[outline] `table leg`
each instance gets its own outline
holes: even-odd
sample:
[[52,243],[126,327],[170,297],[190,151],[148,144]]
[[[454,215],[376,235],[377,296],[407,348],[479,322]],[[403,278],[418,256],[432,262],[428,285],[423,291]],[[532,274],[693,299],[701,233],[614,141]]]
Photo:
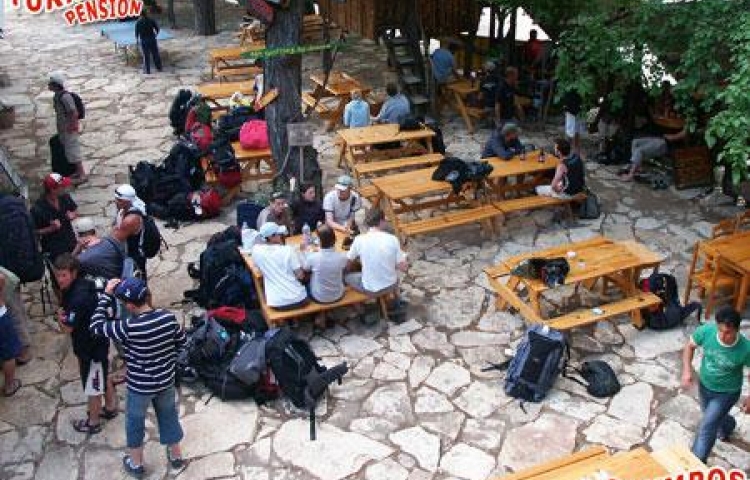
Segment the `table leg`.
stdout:
[[[514,293],[520,282],[519,277],[511,276],[506,286]],[[496,306],[497,310],[506,310],[508,303],[502,296],[498,295],[496,302]]]
[[748,292],[750,288],[750,274],[747,273],[743,275],[740,285],[738,293],[735,307],[736,311],[740,312],[744,311],[745,305],[747,300]]
[[343,114],[346,104],[346,99],[342,96],[336,109],[332,112],[327,124],[326,131],[333,131],[338,124],[342,122]]
[[463,101],[462,97],[459,93],[454,91],[454,99],[456,106],[465,122],[465,123],[470,134],[474,133],[473,124],[470,116]]

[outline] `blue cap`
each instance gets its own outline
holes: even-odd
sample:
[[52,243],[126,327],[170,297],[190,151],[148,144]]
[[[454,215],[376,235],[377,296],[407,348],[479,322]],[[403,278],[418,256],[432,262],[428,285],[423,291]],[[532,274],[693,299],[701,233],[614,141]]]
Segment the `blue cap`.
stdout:
[[148,294],[148,288],[145,282],[138,278],[132,277],[124,280],[117,285],[114,291],[115,297],[126,302],[141,303],[145,300]]

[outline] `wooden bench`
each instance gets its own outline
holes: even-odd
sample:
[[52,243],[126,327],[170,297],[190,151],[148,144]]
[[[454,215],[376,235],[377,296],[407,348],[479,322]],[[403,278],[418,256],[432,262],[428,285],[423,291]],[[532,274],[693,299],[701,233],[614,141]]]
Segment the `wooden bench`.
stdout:
[[579,452],[532,467],[522,470],[518,472],[497,478],[496,480],[531,480],[545,475],[558,473],[562,470],[573,467],[577,468],[595,464],[610,456],[607,450],[604,446],[593,446]]
[[530,210],[555,206],[565,206],[568,215],[572,217],[571,203],[584,201],[586,196],[583,192],[570,198],[561,198],[537,195],[522,197],[494,202],[495,206],[506,214],[512,212]]
[[424,219],[413,221],[399,225],[398,230],[405,241],[407,237],[451,228],[472,223],[480,223],[502,214],[502,211],[492,204],[487,204],[463,210],[453,211],[439,215]]
[[220,82],[225,81],[230,77],[240,76],[252,79],[258,74],[262,73],[262,68],[253,65],[243,64],[231,64],[229,65],[217,65],[214,70],[214,76],[218,78]]
[[403,168],[408,168],[425,167],[437,165],[445,157],[441,154],[426,154],[412,157],[400,158],[388,160],[376,161],[355,164],[354,168],[355,172],[358,176],[363,175],[369,175],[380,174],[391,170],[395,170]]
[[[240,164],[242,173],[243,181],[252,180],[269,180],[274,178],[277,172],[275,163],[270,148],[253,150],[243,148],[238,140],[237,142],[232,142],[232,147],[235,153],[235,157]],[[266,172],[262,171],[262,164],[265,164]]]
[[612,302],[601,306],[602,313],[598,314],[594,313],[591,309],[583,309],[555,318],[551,321],[545,323],[551,327],[560,330],[566,330],[590,324],[624,314],[628,314],[633,311],[658,305],[662,302],[658,296],[649,292],[642,292],[634,296]]
[[318,114],[323,115],[329,115],[333,113],[332,110],[321,101],[317,102],[316,106],[316,100],[312,92],[308,91],[303,91],[301,95],[302,102],[304,105],[305,110],[309,109],[315,106],[315,110]]

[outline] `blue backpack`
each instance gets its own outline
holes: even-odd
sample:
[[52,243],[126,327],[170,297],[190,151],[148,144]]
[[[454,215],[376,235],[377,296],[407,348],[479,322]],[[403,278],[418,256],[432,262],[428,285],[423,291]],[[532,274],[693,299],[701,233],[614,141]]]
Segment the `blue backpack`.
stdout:
[[512,397],[531,402],[539,402],[544,398],[558,376],[564,368],[563,364],[569,357],[569,347],[562,333],[541,324],[534,324],[527,331],[508,367],[504,388],[506,394]]

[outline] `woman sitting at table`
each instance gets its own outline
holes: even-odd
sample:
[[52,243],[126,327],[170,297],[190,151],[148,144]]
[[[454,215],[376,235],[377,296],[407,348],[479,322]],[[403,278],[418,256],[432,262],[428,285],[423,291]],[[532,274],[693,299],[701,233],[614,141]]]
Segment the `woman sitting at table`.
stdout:
[[362,97],[362,93],[358,89],[351,92],[352,100],[345,106],[343,118],[343,125],[350,128],[363,127],[370,125],[370,105]]
[[507,160],[523,152],[524,147],[519,138],[520,129],[515,123],[506,123],[500,128],[494,130],[484,147],[480,158],[498,157]]
[[316,193],[315,186],[310,183],[303,183],[300,188],[300,198],[291,203],[290,207],[294,221],[294,230],[296,234],[301,234],[305,223],[309,226],[311,230],[315,230],[320,223],[325,223],[325,213],[323,209],[322,202],[316,198]]

